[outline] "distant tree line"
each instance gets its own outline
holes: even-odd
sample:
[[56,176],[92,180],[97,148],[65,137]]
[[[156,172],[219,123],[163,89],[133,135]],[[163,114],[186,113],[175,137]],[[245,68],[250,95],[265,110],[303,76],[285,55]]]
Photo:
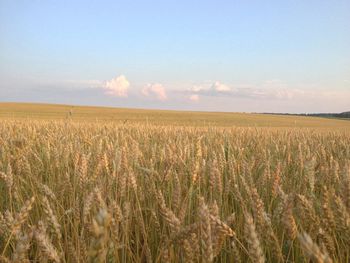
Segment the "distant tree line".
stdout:
[[350,111],[346,111],[348,112],[336,113],[309,113],[301,114],[283,113],[263,113],[265,114],[282,115],[302,116],[322,117],[329,118],[341,118],[350,119]]

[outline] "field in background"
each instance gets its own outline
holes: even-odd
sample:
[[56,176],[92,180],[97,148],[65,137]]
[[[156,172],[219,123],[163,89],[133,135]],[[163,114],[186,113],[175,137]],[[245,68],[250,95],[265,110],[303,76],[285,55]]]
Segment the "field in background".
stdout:
[[223,262],[310,262],[350,262],[350,122],[315,118],[222,113],[177,112],[25,104],[0,104],[0,262],[118,262],[187,262],[200,263]]
[[258,114],[236,113],[195,112],[183,111],[147,110],[97,107],[44,104],[10,103],[0,103],[0,118],[5,119],[31,119],[54,120],[70,119],[82,121],[110,121],[128,123],[147,123],[161,125],[169,125],[213,126],[228,127],[232,126],[243,127],[297,127],[322,128],[337,128],[350,129],[350,121],[342,120],[318,118],[314,117],[289,116],[267,115]]

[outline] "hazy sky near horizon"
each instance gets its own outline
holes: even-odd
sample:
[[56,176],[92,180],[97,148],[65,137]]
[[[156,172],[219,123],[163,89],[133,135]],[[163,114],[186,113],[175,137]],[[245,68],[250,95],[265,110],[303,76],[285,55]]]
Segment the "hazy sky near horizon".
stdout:
[[337,112],[350,110],[350,1],[335,0],[253,1],[197,1],[173,0],[163,1],[102,1],[0,0],[0,101],[18,101],[149,108],[220,111],[275,112]]

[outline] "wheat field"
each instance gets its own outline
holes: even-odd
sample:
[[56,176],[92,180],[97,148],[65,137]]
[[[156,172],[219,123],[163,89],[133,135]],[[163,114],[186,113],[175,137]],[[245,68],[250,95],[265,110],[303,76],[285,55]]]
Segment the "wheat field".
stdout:
[[[242,122],[232,121],[231,125],[212,116],[212,125],[203,122],[191,124],[191,120],[201,113],[188,113],[181,122],[163,112],[159,113],[163,119],[158,123],[152,114],[147,121],[136,119],[132,121],[105,119],[96,120],[97,115],[89,119],[66,117],[66,110],[60,118],[18,114],[3,108],[0,120],[0,262],[311,262],[350,262],[350,143],[349,122],[311,118],[265,116],[253,117],[259,120],[249,126],[241,114]],[[295,119],[304,126],[295,128]]]

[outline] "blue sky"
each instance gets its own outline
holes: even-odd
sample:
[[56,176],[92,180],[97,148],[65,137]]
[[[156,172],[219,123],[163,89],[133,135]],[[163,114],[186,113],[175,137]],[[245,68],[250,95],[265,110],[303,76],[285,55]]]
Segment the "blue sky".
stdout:
[[36,0],[30,1],[0,0],[0,101],[24,101],[148,108],[221,111],[324,112],[350,110],[350,1],[180,1],[53,1]]

